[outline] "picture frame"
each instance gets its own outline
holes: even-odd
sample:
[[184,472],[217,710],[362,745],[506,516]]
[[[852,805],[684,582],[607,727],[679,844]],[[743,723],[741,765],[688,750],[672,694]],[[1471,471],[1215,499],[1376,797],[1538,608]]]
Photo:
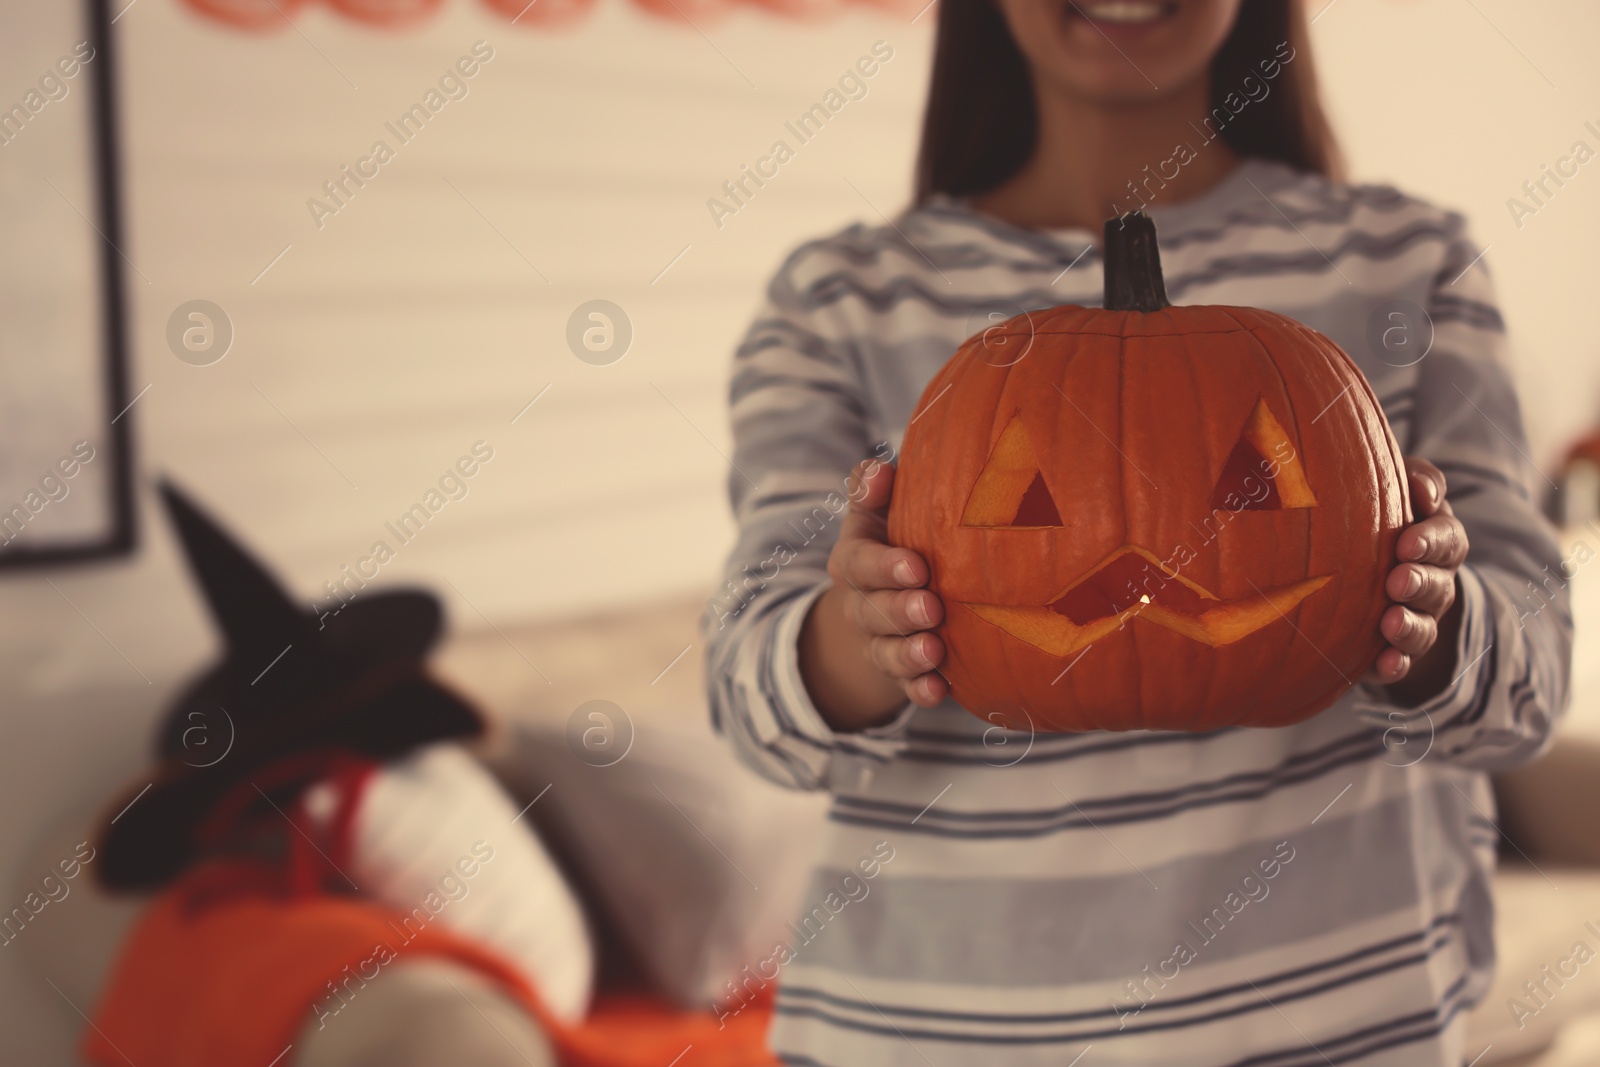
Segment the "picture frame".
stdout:
[[131,447],[132,406],[138,397],[130,397],[118,128],[115,106],[116,62],[109,0],[40,5],[10,0],[0,10],[0,163],[0,245],[21,252],[0,260],[0,569],[60,565],[124,556],[132,551],[136,538]]

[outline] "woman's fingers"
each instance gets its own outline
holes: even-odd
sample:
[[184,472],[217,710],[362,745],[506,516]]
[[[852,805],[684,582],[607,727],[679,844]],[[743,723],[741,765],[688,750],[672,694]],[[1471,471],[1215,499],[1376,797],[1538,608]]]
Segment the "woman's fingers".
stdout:
[[1386,646],[1380,653],[1372,670],[1372,675],[1379,684],[1388,685],[1397,682],[1408,673],[1411,663],[1411,656],[1392,646]]
[[914,588],[926,584],[929,575],[927,565],[916,552],[886,544],[888,506],[893,486],[894,468],[877,460],[865,460],[855,467],[847,483],[851,504],[841,526],[839,539],[829,559],[829,574],[835,581],[861,591]]
[[935,707],[944,700],[949,690],[948,684],[942,676],[936,673],[931,672],[920,676],[903,685],[904,690],[909,698],[920,707],[928,708]]
[[1406,563],[1393,569],[1387,578],[1386,591],[1394,602],[1436,618],[1441,617],[1454,604],[1456,589],[1455,570],[1443,567]]
[[863,633],[875,636],[908,636],[915,632],[930,629],[942,622],[943,614],[942,605],[936,595],[923,589],[906,590],[861,590],[854,601],[855,623]]
[[1454,515],[1447,510],[1407,526],[1401,533],[1396,544],[1396,554],[1401,561],[1428,564],[1452,569],[1458,567],[1466,560],[1468,541],[1464,527]]
[[1397,604],[1387,609],[1380,622],[1380,631],[1393,648],[1413,658],[1421,656],[1433,646],[1437,636],[1438,623],[1434,616],[1409,609]]
[[1439,620],[1451,610],[1456,598],[1456,570],[1465,562],[1469,548],[1467,535],[1446,498],[1446,478],[1436,465],[1417,457],[1405,458],[1409,495],[1416,520],[1401,531],[1395,547],[1399,563],[1387,575],[1385,591],[1393,602],[1380,619],[1380,631],[1388,644],[1379,654],[1370,675],[1381,684],[1394,684],[1406,676],[1414,661],[1430,652],[1439,637]]
[[920,631],[907,637],[893,636],[879,636],[871,638],[870,653],[874,663],[885,673],[903,683],[935,670],[943,662],[944,645],[935,634]]
[[828,571],[837,588],[847,589],[851,604],[846,608],[857,631],[867,639],[870,661],[897,684],[910,700],[922,707],[934,707],[945,698],[949,687],[937,670],[944,657],[944,643],[929,630],[943,622],[943,608],[938,596],[922,588],[930,579],[928,564],[914,551],[887,545],[887,515],[893,487],[894,468],[878,460],[865,460],[854,468],[846,485],[851,505],[840,527],[839,538],[829,557]]
[[880,541],[885,528],[895,474],[895,467],[875,459],[868,459],[857,463],[846,480],[846,491],[850,504],[841,528],[840,538],[868,536]]
[[1414,514],[1420,519],[1428,518],[1446,507],[1446,495],[1447,483],[1444,475],[1437,466],[1421,457],[1405,457],[1405,465]]
[[908,589],[923,586],[929,578],[927,565],[918,554],[908,549],[889,546],[882,541],[862,536],[853,536],[846,540],[841,531],[841,539],[830,558],[829,572],[835,581],[859,591]]

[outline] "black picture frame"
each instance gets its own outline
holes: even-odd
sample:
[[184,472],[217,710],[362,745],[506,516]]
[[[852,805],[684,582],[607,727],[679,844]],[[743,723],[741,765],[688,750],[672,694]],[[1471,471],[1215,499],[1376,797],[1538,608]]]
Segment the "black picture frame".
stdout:
[[138,540],[134,491],[127,327],[127,298],[121,252],[123,233],[120,187],[120,143],[115,100],[117,58],[114,46],[110,0],[80,0],[84,21],[84,36],[96,50],[94,62],[85,66],[90,104],[90,163],[94,185],[93,224],[99,232],[99,292],[94,294],[101,311],[101,379],[105,408],[113,418],[106,435],[108,478],[108,525],[99,537],[62,544],[21,544],[0,547],[0,569],[35,568],[114,559],[132,554]]

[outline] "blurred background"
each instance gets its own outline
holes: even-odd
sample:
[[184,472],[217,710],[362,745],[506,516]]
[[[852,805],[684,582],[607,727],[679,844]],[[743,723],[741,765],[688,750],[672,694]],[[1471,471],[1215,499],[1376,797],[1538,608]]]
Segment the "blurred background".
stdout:
[[[747,5],[601,0],[558,24],[477,0],[444,0],[395,25],[376,25],[322,4],[110,0],[110,44],[0,148],[1,217],[0,474],[7,509],[80,440],[97,456],[6,550],[18,556],[0,575],[0,887],[23,883],[46,828],[100,807],[149,763],[151,731],[180,684],[218,653],[218,641],[152,492],[157,474],[184,485],[258,550],[311,610],[383,539],[397,548],[370,585],[425,584],[441,596],[450,624],[440,670],[504,722],[543,722],[561,730],[584,701],[606,699],[635,719],[702,729],[698,619],[730,541],[725,393],[731,354],[773,269],[798,242],[861,219],[875,225],[906,206],[934,22],[920,4],[843,6],[802,16]],[[1570,447],[1600,422],[1600,334],[1588,319],[1600,229],[1600,162],[1587,162],[1535,211],[1523,187],[1583,143],[1600,150],[1600,8],[1580,0],[1339,0],[1310,6],[1323,90],[1356,180],[1389,183],[1465,212],[1492,268],[1512,337],[1534,462],[1557,484]],[[119,144],[108,171],[122,214],[115,255],[126,300],[123,410],[103,405],[104,290],[94,286],[107,237],[96,224],[91,75],[108,70]],[[64,1063],[83,1021],[11,944],[0,950],[0,1039],[6,1062]],[[71,2],[56,16],[20,0],[2,0],[0,106],[18,104],[86,34]],[[786,128],[877,46],[892,53],[818,135],[800,145]],[[403,545],[387,531],[473,449],[492,454]],[[114,469],[129,463],[133,541],[127,553],[51,561],[49,548],[115,543]],[[707,205],[782,138],[797,151],[736,211]],[[466,56],[478,67],[408,141],[388,130]],[[95,357],[39,370],[39,320]],[[381,138],[395,150],[360,187],[345,179]],[[81,300],[58,295],[75,270],[86,279]],[[1571,729],[1600,734],[1600,723],[1576,714]],[[243,10],[248,27],[207,12]]]

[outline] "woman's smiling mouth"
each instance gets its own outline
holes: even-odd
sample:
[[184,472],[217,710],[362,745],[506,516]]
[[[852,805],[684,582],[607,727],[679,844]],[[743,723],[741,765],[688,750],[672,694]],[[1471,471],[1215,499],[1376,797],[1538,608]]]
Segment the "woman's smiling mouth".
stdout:
[[1179,7],[1177,3],[1160,0],[1068,0],[1067,13],[1069,18],[1087,21],[1098,26],[1111,27],[1145,27],[1164,20],[1177,14]]

